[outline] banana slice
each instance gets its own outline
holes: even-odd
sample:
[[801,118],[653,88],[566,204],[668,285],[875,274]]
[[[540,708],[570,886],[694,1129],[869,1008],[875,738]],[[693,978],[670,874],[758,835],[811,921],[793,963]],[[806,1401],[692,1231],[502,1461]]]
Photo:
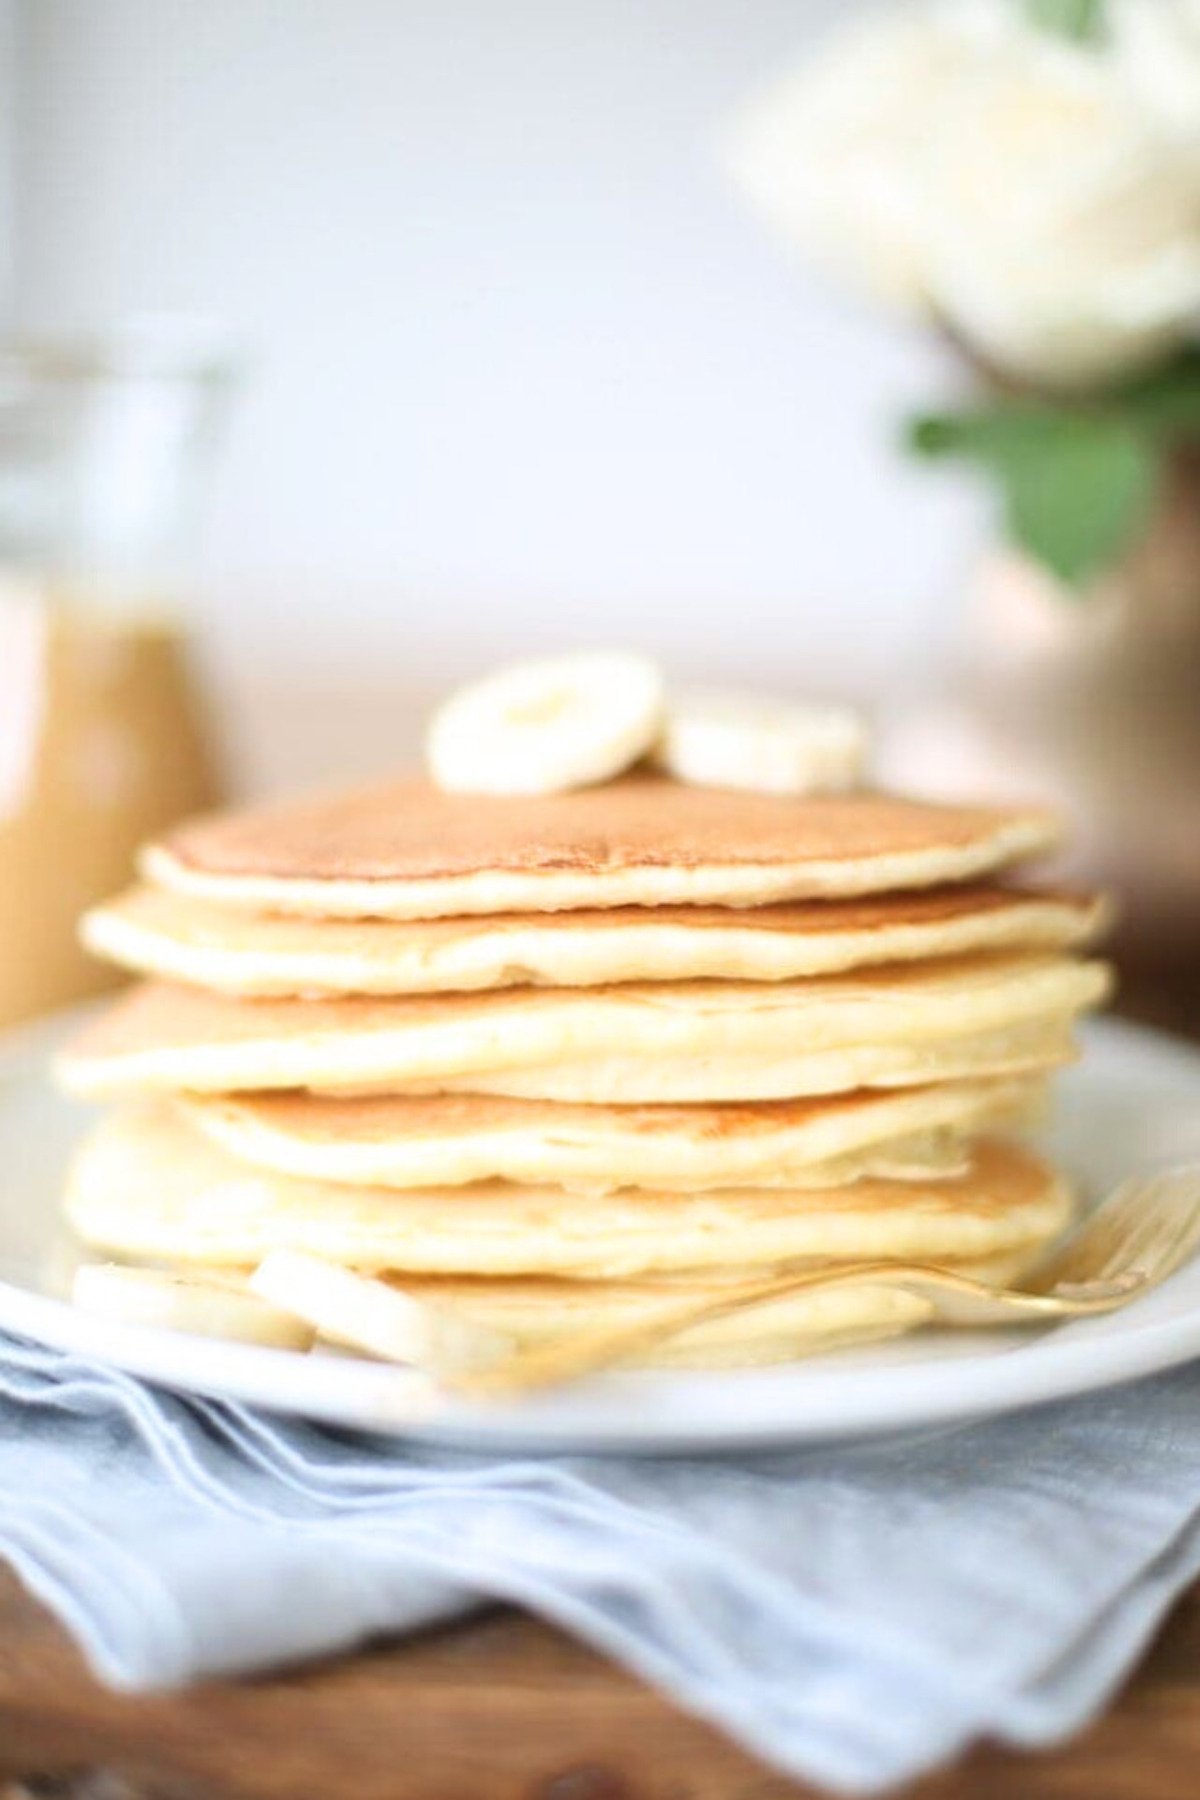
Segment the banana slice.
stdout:
[[622,772],[651,748],[663,723],[663,681],[654,663],[641,655],[625,652],[584,652],[514,665],[459,690],[434,714],[426,739],[427,762],[436,784],[449,791],[469,793],[526,794],[551,793],[602,782]]
[[835,706],[791,704],[721,693],[698,693],[672,702],[654,757],[660,766],[677,778],[696,785],[788,795],[846,791],[860,782],[866,758],[867,738],[863,722],[852,709]]
[[176,1330],[198,1335],[287,1349],[308,1350],[315,1335],[309,1325],[288,1311],[278,1309],[240,1285],[150,1269],[111,1264],[92,1264],[79,1267],[73,1282],[73,1302],[83,1310],[119,1322]]
[[250,1288],[260,1297],[294,1313],[328,1340],[392,1361],[408,1364],[434,1375],[458,1373],[483,1367],[513,1350],[512,1341],[504,1334],[459,1319],[385,1281],[361,1275],[305,1252],[281,1251],[270,1253],[249,1278]]

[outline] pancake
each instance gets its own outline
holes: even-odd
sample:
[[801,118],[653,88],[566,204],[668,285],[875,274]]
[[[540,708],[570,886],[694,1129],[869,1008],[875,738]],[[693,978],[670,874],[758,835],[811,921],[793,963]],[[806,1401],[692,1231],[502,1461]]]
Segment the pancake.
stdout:
[[[933,1315],[930,1301],[881,1282],[866,1282],[817,1294],[799,1294],[761,1304],[748,1311],[708,1319],[632,1357],[626,1366],[694,1369],[765,1365],[836,1348],[842,1342],[876,1341],[919,1327]],[[567,1332],[629,1324],[690,1293],[702,1298],[718,1294],[750,1271],[730,1270],[727,1274],[612,1282],[527,1278],[394,1277],[404,1290],[472,1324],[505,1333],[520,1348],[543,1344]],[[948,1263],[962,1273],[997,1284],[1012,1283],[1036,1263],[1045,1248],[1041,1239],[1006,1253]]]
[[[1104,996],[1110,983],[1106,966],[1048,955],[968,957],[776,984],[718,983],[634,984],[590,990],[515,989],[480,995],[247,1001],[164,983],[148,983],[119,1001],[86,1029],[60,1061],[60,1078],[77,1093],[96,1097],[145,1090],[227,1091],[302,1087],[322,1091],[486,1089],[499,1078],[502,1090],[594,1101],[660,1099],[664,1072],[674,1067],[700,1088],[686,1098],[786,1097],[895,1080],[922,1081],[922,1061],[954,1041],[1031,1025],[1059,1025]],[[771,1084],[764,1093],[730,1094],[713,1085],[725,1064]],[[564,1078],[594,1065],[616,1071],[584,1095],[562,1091]]]
[[836,1095],[859,1089],[892,1089],[981,1078],[1043,1073],[1075,1061],[1079,1051],[1069,1021],[1055,1019],[919,1044],[864,1045],[743,1057],[660,1056],[652,1059],[611,1057],[478,1074],[456,1084],[446,1081],[415,1085],[439,1093],[467,1087],[475,1093],[589,1105],[728,1103]]
[[726,1105],[616,1107],[571,1105],[475,1096],[334,1098],[289,1092],[185,1101],[191,1122],[241,1161],[303,1178],[400,1188],[497,1180],[601,1191],[658,1184],[675,1192],[738,1185],[831,1185],[873,1174],[902,1179],[955,1170],[963,1162],[963,1133],[1026,1118],[1041,1107],[1043,1084],[1021,1079],[954,1083],[891,1093],[862,1092],[825,1099]]
[[511,797],[451,794],[416,778],[188,821],[143,853],[143,872],[155,885],[222,904],[321,917],[421,919],[457,915],[679,904],[755,904],[801,897],[842,897],[970,879],[1055,845],[1060,834],[1057,819],[1042,809],[946,806],[865,792],[799,798],[705,789],[649,774],[634,774],[594,788],[551,795]]
[[402,1191],[303,1180],[247,1167],[194,1129],[178,1107],[153,1103],[116,1112],[104,1121],[77,1156],[68,1179],[66,1212],[87,1245],[135,1258],[240,1266],[254,1264],[275,1248],[305,1250],[357,1268],[411,1273],[581,1276],[612,1279],[652,1272],[771,1264],[797,1257],[944,1259],[1001,1255],[1051,1239],[1068,1220],[1069,1200],[1062,1180],[1030,1152],[997,1140],[981,1140],[964,1174],[931,1183],[868,1181],[831,1189],[740,1188],[685,1195],[646,1190],[591,1196],[501,1182]]
[[774,981],[845,970],[865,964],[922,959],[989,949],[1061,949],[1087,942],[1104,923],[1105,904],[1094,896],[970,886],[840,901],[788,902],[746,910],[710,907],[635,908],[415,921],[284,918],[240,910],[146,886],[131,890],[85,916],[82,938],[92,951],[135,972],[244,996],[395,995],[491,989],[516,985],[587,986],[629,982],[710,979]]

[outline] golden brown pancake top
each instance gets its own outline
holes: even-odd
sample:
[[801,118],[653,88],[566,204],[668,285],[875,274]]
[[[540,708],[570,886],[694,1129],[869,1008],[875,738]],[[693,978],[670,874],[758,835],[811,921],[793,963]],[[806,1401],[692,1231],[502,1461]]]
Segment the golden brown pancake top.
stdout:
[[797,798],[700,788],[650,774],[637,774],[591,789],[533,797],[483,797],[445,793],[419,777],[191,820],[167,835],[161,847],[186,868],[209,874],[303,880],[421,880],[497,871],[585,873],[645,868],[773,865],[862,859],[897,853],[969,847],[1014,824],[1042,825],[1047,845],[1057,837],[1056,820],[1042,809],[937,805],[870,792]]

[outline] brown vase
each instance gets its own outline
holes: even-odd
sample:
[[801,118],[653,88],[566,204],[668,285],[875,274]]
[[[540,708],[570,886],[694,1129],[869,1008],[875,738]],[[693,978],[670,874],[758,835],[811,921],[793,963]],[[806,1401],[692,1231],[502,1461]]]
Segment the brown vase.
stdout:
[[885,780],[941,796],[989,793],[1045,797],[1067,809],[1074,843],[1062,869],[1113,888],[1122,908],[1121,948],[1127,957],[1150,967],[1200,963],[1200,455],[1175,457],[1159,505],[1143,540],[1118,568],[1083,595],[1066,591],[1040,568],[1011,550],[984,555],[968,580],[968,626],[946,678],[931,692],[898,706],[883,732],[882,771]]

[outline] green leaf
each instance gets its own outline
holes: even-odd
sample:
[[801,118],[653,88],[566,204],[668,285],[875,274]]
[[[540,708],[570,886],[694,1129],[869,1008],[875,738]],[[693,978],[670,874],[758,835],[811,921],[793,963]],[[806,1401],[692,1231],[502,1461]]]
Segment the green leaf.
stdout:
[[1143,437],[1119,423],[1080,419],[1062,422],[1058,430],[1045,432],[1039,441],[1026,443],[1019,453],[1001,457],[996,464],[1004,495],[1006,523],[1013,542],[1047,567],[1067,585],[1078,589],[1113,565],[1144,528],[1156,493],[1160,453]]
[[979,462],[1000,485],[1010,536],[1067,583],[1080,587],[1120,557],[1145,525],[1165,455],[1174,444],[1200,444],[1200,348],[1185,348],[1160,367],[1110,388],[1074,400],[1024,393],[1000,395],[964,412],[921,415],[908,425],[908,448],[925,458],[965,457]]
[[1200,352],[1190,348],[1166,365],[1113,391],[1099,402],[1105,411],[1164,438],[1179,440],[1200,440]]
[[1200,442],[1200,348],[1185,348],[1163,365],[1123,383],[1074,400],[1041,398],[1029,395],[1000,397],[965,413],[920,415],[909,427],[909,447],[921,455],[986,454],[1068,420],[1088,419],[1115,422],[1167,442]]
[[956,415],[928,415],[913,422],[909,434],[910,447],[925,456],[963,455],[979,462],[992,473],[1001,489],[1007,531],[1012,541],[1070,586],[1081,587],[1114,563],[1144,529],[1155,495],[1163,451],[1153,434],[1122,419],[1086,409],[1066,410],[1035,402],[1011,401]]
[[1025,0],[1026,13],[1032,23],[1038,28],[1081,44],[1096,44],[1104,41],[1106,35],[1105,0]]
[[1034,403],[1006,402],[958,413],[919,415],[908,424],[908,447],[918,454],[929,457],[965,456],[988,460],[1021,453],[1026,444],[1035,443],[1064,416],[1061,411]]

